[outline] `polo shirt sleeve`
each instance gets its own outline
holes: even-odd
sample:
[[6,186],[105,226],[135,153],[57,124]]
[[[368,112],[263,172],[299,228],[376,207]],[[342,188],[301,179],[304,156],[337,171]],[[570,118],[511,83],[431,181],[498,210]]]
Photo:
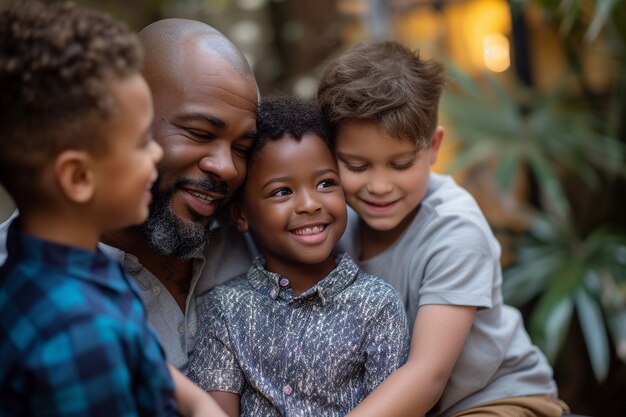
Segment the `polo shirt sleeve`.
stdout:
[[499,275],[499,254],[489,236],[478,226],[473,223],[462,218],[446,217],[440,221],[437,227],[438,232],[425,243],[420,256],[426,256],[427,261],[420,290],[420,305],[433,304],[473,306],[479,308],[492,308],[492,293]]
[[365,339],[365,386],[368,394],[372,391],[387,377],[406,362],[409,348],[409,331],[404,307],[396,291],[388,285],[381,285],[382,289],[378,289],[379,298],[382,302],[379,306],[376,313],[370,320]]
[[[109,317],[94,316],[79,318],[63,332],[58,332],[39,343],[27,357],[28,375],[24,385],[29,386],[30,415],[37,416],[106,417],[115,415],[137,416],[146,410],[146,404],[155,416],[175,416],[175,405],[172,398],[172,385],[169,379],[169,373],[157,374],[152,363],[152,374],[156,377],[148,382],[141,377],[138,383],[132,364],[128,363],[130,358],[137,357],[139,342],[124,343],[122,334],[124,330]],[[162,356],[160,366],[166,368]]]
[[209,293],[204,299],[199,314],[199,332],[194,349],[190,357],[188,373],[188,377],[206,391],[221,391],[241,394],[243,390],[245,379],[238,362],[228,328],[226,304],[224,299],[218,295],[222,292],[218,289]]

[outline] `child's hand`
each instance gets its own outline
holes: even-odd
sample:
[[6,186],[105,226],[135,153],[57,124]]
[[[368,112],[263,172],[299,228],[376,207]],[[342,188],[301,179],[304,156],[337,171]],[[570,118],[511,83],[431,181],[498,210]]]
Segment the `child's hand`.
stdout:
[[168,363],[168,367],[175,385],[174,396],[178,406],[180,414],[184,417],[229,417],[211,396],[196,385],[173,366]]

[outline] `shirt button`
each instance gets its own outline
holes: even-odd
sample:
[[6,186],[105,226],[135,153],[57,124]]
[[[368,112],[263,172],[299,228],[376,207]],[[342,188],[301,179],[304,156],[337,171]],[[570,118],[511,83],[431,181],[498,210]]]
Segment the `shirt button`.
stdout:
[[161,288],[158,286],[154,286],[152,289],[153,294],[155,295],[159,295],[161,291]]
[[281,278],[279,282],[279,285],[283,287],[285,287],[289,286],[289,280],[286,278]]
[[178,328],[178,331],[182,336],[185,332],[185,327],[182,323]]
[[272,299],[276,299],[278,296],[278,290],[274,288],[274,289],[271,290],[270,295]]
[[285,395],[290,395],[292,392],[293,391],[291,386],[289,385],[285,385],[282,390]]

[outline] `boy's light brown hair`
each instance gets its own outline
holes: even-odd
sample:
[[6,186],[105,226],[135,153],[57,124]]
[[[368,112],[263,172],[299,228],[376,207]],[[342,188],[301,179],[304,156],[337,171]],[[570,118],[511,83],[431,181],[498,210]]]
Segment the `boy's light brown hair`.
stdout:
[[122,23],[100,12],[66,3],[45,4],[30,2],[17,2],[0,12],[0,181],[16,201],[30,204],[45,201],[36,185],[43,168],[61,152],[68,149],[84,150],[101,157],[107,150],[107,123],[118,109],[111,90],[111,81],[139,73],[142,62],[142,53],[138,38]]
[[322,74],[318,90],[318,103],[324,116],[335,130],[345,122],[364,121],[376,123],[388,134],[399,139],[407,138],[413,141],[419,150],[429,147],[431,138],[437,126],[437,116],[439,102],[445,82],[444,70],[442,65],[434,61],[420,58],[419,53],[411,50],[395,41],[366,42],[355,45],[333,60],[329,62]]

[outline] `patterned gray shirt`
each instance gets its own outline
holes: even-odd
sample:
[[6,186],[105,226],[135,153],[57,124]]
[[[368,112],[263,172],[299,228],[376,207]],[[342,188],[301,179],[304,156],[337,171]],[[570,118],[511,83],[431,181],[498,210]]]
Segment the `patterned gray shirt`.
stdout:
[[404,307],[395,290],[381,279],[359,271],[354,261],[345,253],[337,257],[337,267],[315,286],[298,296],[291,290],[288,279],[264,269],[263,258],[257,258],[248,272],[216,288],[207,295],[199,312],[199,333],[195,350],[190,359],[189,377],[207,391],[226,391],[241,395],[241,416],[344,416],[391,373],[406,361],[409,336]]

